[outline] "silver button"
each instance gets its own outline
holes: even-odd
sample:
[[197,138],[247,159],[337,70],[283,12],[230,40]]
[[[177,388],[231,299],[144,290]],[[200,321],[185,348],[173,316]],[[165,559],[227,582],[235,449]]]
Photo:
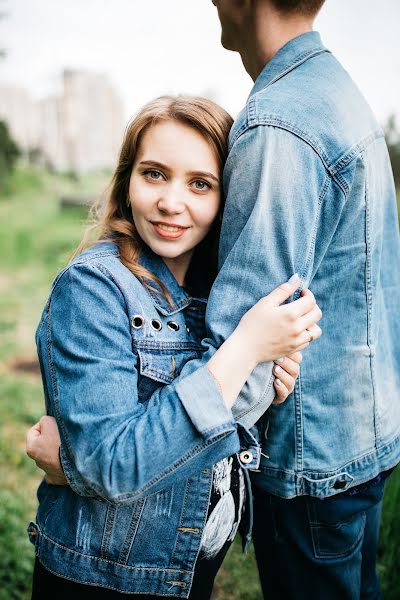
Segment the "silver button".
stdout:
[[143,327],[144,325],[145,320],[144,319],[141,315],[134,315],[131,319],[131,323],[133,328],[135,329],[139,329]]
[[239,457],[240,461],[244,464],[248,464],[252,462],[254,458],[252,452],[248,451],[242,451],[239,455]]

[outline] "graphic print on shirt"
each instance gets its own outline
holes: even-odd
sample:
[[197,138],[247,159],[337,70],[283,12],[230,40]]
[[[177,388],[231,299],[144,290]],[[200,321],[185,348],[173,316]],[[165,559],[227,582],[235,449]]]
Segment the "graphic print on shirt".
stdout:
[[[234,463],[234,458],[230,457],[222,460],[214,465],[213,472],[213,483],[212,496],[216,495],[220,497],[208,517],[204,530],[201,543],[201,552],[202,558],[211,559],[220,551],[226,542],[234,539],[239,525],[244,502],[245,492],[244,478],[240,466]],[[237,474],[237,481],[233,481],[232,474]],[[237,471],[231,472],[236,465]],[[235,483],[238,489],[234,489]]]

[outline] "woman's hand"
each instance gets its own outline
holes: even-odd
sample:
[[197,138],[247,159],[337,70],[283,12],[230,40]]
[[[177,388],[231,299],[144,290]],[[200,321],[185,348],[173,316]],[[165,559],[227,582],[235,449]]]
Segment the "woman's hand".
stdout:
[[276,359],[273,371],[275,377],[274,384],[276,395],[272,404],[282,404],[293,391],[296,380],[300,372],[300,366],[302,359],[302,355],[299,351],[287,357]]
[[53,417],[48,416],[44,416],[27,432],[26,447],[27,455],[34,460],[39,468],[45,471],[45,478],[46,482],[52,485],[69,485],[63,472],[59,458],[60,438],[56,421]]
[[317,322],[322,318],[322,314],[311,291],[307,289],[302,290],[300,298],[288,304],[281,304],[286,300],[296,291],[300,284],[298,276],[281,285],[259,301],[243,316],[235,332],[240,337],[242,344],[248,354],[248,359],[254,361],[254,365],[264,362],[271,361],[283,356],[288,356],[305,348],[314,340],[319,338],[322,332]]

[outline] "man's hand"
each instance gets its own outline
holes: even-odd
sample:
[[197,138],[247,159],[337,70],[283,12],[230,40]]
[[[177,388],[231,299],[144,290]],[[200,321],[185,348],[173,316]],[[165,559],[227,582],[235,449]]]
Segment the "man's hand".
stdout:
[[283,403],[294,388],[296,380],[300,372],[300,365],[302,360],[302,356],[301,352],[295,352],[295,353],[287,357],[274,361],[275,363],[273,371],[274,377],[275,375],[274,386],[276,391],[276,395],[272,404],[279,404]]
[[45,471],[45,479],[48,484],[55,485],[69,485],[63,472],[59,458],[60,438],[56,422],[54,418],[49,416],[44,416],[27,432],[26,447],[27,455],[34,460],[39,468]]

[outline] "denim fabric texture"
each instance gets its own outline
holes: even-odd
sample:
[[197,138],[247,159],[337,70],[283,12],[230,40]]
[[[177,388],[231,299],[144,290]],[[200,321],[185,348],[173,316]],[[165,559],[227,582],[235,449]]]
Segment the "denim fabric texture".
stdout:
[[55,416],[62,440],[61,459],[70,487],[52,486],[43,481],[38,490],[39,506],[35,523],[30,524],[28,531],[41,563],[52,573],[77,582],[95,585],[120,591],[188,597],[208,509],[214,463],[241,450],[253,451],[254,460],[243,468],[258,467],[259,449],[251,434],[235,422],[221,397],[216,383],[205,368],[201,369],[202,395],[194,386],[183,404],[171,381],[177,378],[185,362],[201,355],[206,300],[192,298],[178,284],[162,260],[148,249],[143,251],[140,262],[166,285],[173,299],[172,307],[163,296],[145,288],[119,260],[117,248],[110,243],[97,245],[80,256],[56,278],[36,334],[48,414]]
[[210,294],[206,317],[211,353],[233,330],[243,313],[262,297],[298,271],[305,287],[311,288],[323,313],[321,339],[306,348],[295,390],[282,405],[274,405],[263,415],[274,397],[272,363],[257,366],[232,409],[237,420],[248,427],[262,417],[257,426],[262,452],[260,472],[253,475],[253,482],[269,492],[286,498],[304,495],[327,497],[368,481],[400,461],[400,246],[395,187],[383,132],[350,76],[321,42],[317,31],[296,37],[279,50],[257,78],[246,105],[237,118],[230,133],[229,154],[224,173],[225,208],[220,242],[220,272]]
[[354,495],[344,493],[327,498],[299,497],[292,499],[279,498],[260,489],[255,490],[254,500],[255,516],[254,543],[264,597],[273,600],[295,598],[307,600],[361,600],[381,600],[379,580],[375,569],[382,498],[386,477],[365,485]]

